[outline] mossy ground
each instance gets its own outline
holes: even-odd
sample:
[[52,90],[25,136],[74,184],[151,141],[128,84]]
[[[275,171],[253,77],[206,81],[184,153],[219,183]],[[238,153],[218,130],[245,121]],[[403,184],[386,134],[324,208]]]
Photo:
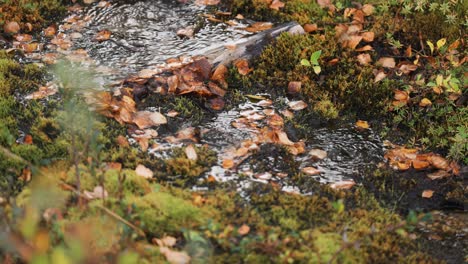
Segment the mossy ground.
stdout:
[[[190,190],[205,180],[201,175],[216,162],[216,153],[205,146],[196,146],[197,161],[187,159],[183,147],[172,150],[166,159],[156,158],[133,147],[116,144],[116,138],[126,134],[126,128],[111,119],[88,119],[91,114],[79,98],[70,104],[54,100],[22,102],[19,98],[43,83],[43,72],[33,65],[23,66],[2,53],[0,59],[0,143],[17,155],[36,165],[48,160],[55,162],[34,172],[33,180],[17,197],[5,196],[10,201],[2,202],[2,219],[6,223],[0,231],[15,235],[18,245],[31,245],[31,260],[59,263],[80,262],[159,263],[165,259],[153,239],[169,235],[178,238],[173,250],[184,250],[190,254],[194,263],[436,263],[442,252],[434,252],[437,242],[425,247],[428,238],[421,236],[417,226],[421,219],[408,210],[425,211],[442,208],[453,200],[458,207],[466,200],[461,178],[450,178],[433,182],[412,171],[402,175],[382,169],[368,172],[355,180],[364,184],[349,191],[336,191],[320,184],[300,172],[298,165],[287,151],[276,145],[266,145],[249,160],[252,166],[267,171],[273,168],[262,160],[263,153],[275,153],[275,164],[290,173],[289,183],[306,186],[306,195],[281,192],[275,184],[254,184],[240,193],[219,183],[210,183],[210,190],[205,192]],[[396,125],[408,126],[409,116],[421,123],[429,118],[434,121],[425,126],[412,125],[414,131],[427,135],[431,127],[443,125],[444,131],[435,133],[434,137],[452,136],[462,142],[466,139],[457,127],[465,122],[467,110],[455,105],[443,105],[446,109],[438,115],[414,106],[402,112],[388,112],[394,89],[402,89],[406,83],[392,77],[374,84],[371,66],[357,66],[354,52],[342,48],[337,44],[330,24],[335,21],[312,0],[285,0],[286,7],[279,11],[271,10],[264,1],[233,1],[231,10],[256,18],[274,18],[278,21],[296,20],[304,24],[320,20],[325,28],[323,34],[293,36],[284,34],[253,63],[254,72],[245,78],[231,68],[229,81],[232,103],[242,99],[241,93],[269,92],[273,97],[288,96],[286,89],[289,81],[302,81],[302,91],[292,97],[306,101],[311,106],[286,124],[298,131],[298,137],[306,138],[314,126],[340,118],[362,118],[376,122],[387,121],[382,127]],[[172,133],[188,118],[195,125],[212,114],[207,112],[204,99],[187,97],[164,97],[153,94],[139,102],[142,109],[155,105],[164,105],[164,111],[175,110],[181,114],[164,129]],[[383,10],[369,29],[375,31],[381,48],[375,56],[388,53],[392,50],[383,39],[389,29],[394,36],[404,36],[427,18],[430,14],[410,14],[414,19],[404,23],[387,23],[388,16]],[[0,154],[0,171],[3,187],[20,191],[17,177],[27,167],[25,163]],[[77,167],[79,171],[81,190],[91,191],[101,184],[108,193],[106,198],[83,202],[75,193]],[[322,50],[320,75],[301,65],[299,60],[307,58],[316,50]],[[4,259],[20,258],[24,260],[29,256],[0,243]],[[138,163],[155,171],[155,176],[150,182],[133,171]],[[429,37],[454,39],[457,32],[451,25]],[[18,129],[33,136],[33,144],[16,143]],[[434,200],[429,201],[417,196],[426,188],[438,188]],[[88,120],[91,132],[69,124],[68,120]],[[453,262],[466,260],[466,248],[462,245],[453,257]],[[120,162],[124,169],[120,171],[106,168],[108,162]],[[452,112],[455,119],[446,121],[443,116]],[[339,57],[338,64],[328,65],[328,60]],[[73,150],[84,154],[73,161]],[[459,156],[467,152],[457,145]],[[73,137],[81,139],[79,143],[71,143]],[[456,145],[447,144],[446,151]],[[416,43],[413,37],[405,41]],[[393,4],[388,10],[398,9]]]

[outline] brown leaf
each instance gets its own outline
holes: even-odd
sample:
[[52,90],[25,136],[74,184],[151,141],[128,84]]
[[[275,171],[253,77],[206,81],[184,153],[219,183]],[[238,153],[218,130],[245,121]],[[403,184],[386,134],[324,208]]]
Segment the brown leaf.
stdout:
[[290,108],[295,111],[299,111],[304,109],[307,108],[307,104],[303,101],[301,100],[299,101],[292,101],[288,103],[289,108]]
[[[167,261],[171,264],[189,264],[191,259],[189,255],[185,252],[180,252],[174,251],[166,247],[160,247],[160,253],[164,255]],[[196,1],[200,1],[202,0],[198,0]],[[205,0],[203,1],[207,1],[209,0]]]
[[26,34],[18,34],[14,36],[17,41],[22,42],[28,42],[32,41],[32,35]]
[[220,1],[221,0],[196,0],[195,3],[195,4],[200,6],[213,5],[218,5]]
[[138,111],[134,116],[132,121],[141,129],[150,128],[148,127],[156,126],[167,123],[167,120],[165,116],[158,112],[142,111]]
[[96,36],[95,35],[95,40],[101,42],[105,41],[110,39],[112,33],[110,32],[112,31],[107,30],[103,30],[99,32],[98,32]]
[[153,172],[148,168],[143,165],[139,164],[136,168],[135,171],[136,175],[140,176],[147,179],[151,179],[153,176]]
[[450,174],[445,170],[438,170],[438,171],[431,173],[427,174],[427,177],[431,179],[432,180],[434,180],[444,178],[450,176]]
[[266,30],[272,28],[273,24],[269,22],[257,22],[246,28],[245,29],[246,31],[251,32],[258,32]]
[[362,36],[356,35],[351,35],[353,36],[349,36],[343,43],[343,47],[347,47],[351,49],[355,49],[362,39]]
[[188,27],[181,29],[180,29],[176,32],[177,36],[182,37],[192,38],[194,34],[194,27],[192,26],[188,26]]
[[356,51],[360,52],[369,51],[373,50],[372,46],[368,45],[365,45],[364,47],[356,49]]
[[287,90],[288,94],[296,94],[301,92],[301,85],[302,83],[298,81],[292,81],[290,82],[289,82]]
[[29,145],[33,144],[33,139],[31,135],[29,134],[27,134],[24,138],[24,139],[23,143]]
[[239,234],[243,236],[248,234],[250,231],[250,227],[248,225],[244,224],[237,230],[238,234]]
[[425,198],[431,198],[433,195],[434,191],[432,190],[424,190],[422,193],[422,197]]
[[223,109],[225,105],[225,101],[221,98],[214,98],[209,101],[211,109],[216,110],[214,111],[219,111]]
[[222,163],[222,167],[225,169],[232,169],[230,168],[234,167],[234,161],[231,159],[224,159]]
[[371,42],[373,41],[375,36],[374,32],[370,32],[370,31],[368,32],[364,32],[361,34],[362,38],[363,41],[367,42]]
[[367,121],[359,120],[358,120],[355,125],[357,125],[355,126],[361,129],[368,129],[370,127]]
[[86,191],[85,189],[84,194],[84,195],[87,199],[91,200],[96,199],[100,199],[107,198],[108,196],[108,192],[101,186],[96,186],[93,190],[93,192]]
[[289,146],[293,146],[294,145],[294,141],[293,143],[288,137],[287,134],[283,131],[275,131],[276,137],[277,135],[277,140],[274,140],[274,142],[279,143],[283,145]]
[[387,77],[387,74],[383,71],[378,71],[374,72],[375,77],[374,79],[374,83],[378,82],[382,80]]
[[315,24],[305,24],[304,27],[303,26],[305,32],[310,33],[314,32],[318,30],[318,28],[317,24],[313,23]]
[[20,30],[20,26],[17,22],[13,21],[6,23],[3,28],[5,33],[14,34],[19,32]]
[[269,5],[270,9],[273,9],[279,11],[279,9],[284,7],[285,5],[284,3],[279,0],[273,0],[270,6]]
[[282,128],[284,125],[284,121],[282,117],[277,114],[273,114],[269,119],[268,121],[268,125],[273,128]]
[[190,145],[185,148],[185,153],[188,159],[196,161],[198,158],[198,156],[194,147],[191,143]]
[[377,61],[377,65],[381,65],[382,67],[389,68],[395,68],[396,64],[395,59],[390,57],[382,57]]
[[357,59],[360,65],[368,65],[372,60],[370,55],[366,53],[362,53],[357,56]]
[[245,59],[240,59],[234,62],[235,67],[238,69],[239,74],[244,75],[246,75],[252,71],[254,69],[250,69],[249,66],[248,61]]
[[419,106],[422,107],[424,107],[432,105],[432,103],[428,98],[424,98],[419,102]]
[[333,189],[338,190],[347,190],[352,188],[356,183],[355,184],[354,180],[343,180],[345,181],[341,181],[333,183],[329,186]]
[[321,174],[321,171],[313,167],[304,167],[301,171],[306,174],[309,175],[317,175]]
[[407,92],[406,91],[396,90],[395,92],[394,99],[400,101],[407,101],[409,100],[409,96]]
[[177,91],[176,90],[179,85],[179,77],[176,75],[174,75],[167,78],[168,92],[169,94],[173,94]]
[[429,161],[433,167],[439,169],[443,170],[447,170],[449,167],[449,162],[444,158],[438,155],[433,155],[429,157]]
[[43,86],[39,88],[39,90],[30,94],[24,97],[28,100],[35,99],[41,99],[54,94],[58,92],[58,88],[55,84],[51,83],[48,83],[47,86]]
[[430,165],[429,162],[426,161],[414,160],[413,159],[412,164],[413,168],[417,170],[420,170],[427,169],[429,166]]
[[310,155],[312,159],[317,160],[321,160],[327,157],[327,152],[323,150],[319,149],[311,149],[313,150],[309,151],[309,155]]
[[116,142],[119,146],[124,147],[129,147],[129,143],[126,137],[121,135],[119,135],[116,140]]
[[374,7],[373,5],[369,4],[364,4],[361,9],[363,12],[365,16],[369,16],[373,13],[375,8]]

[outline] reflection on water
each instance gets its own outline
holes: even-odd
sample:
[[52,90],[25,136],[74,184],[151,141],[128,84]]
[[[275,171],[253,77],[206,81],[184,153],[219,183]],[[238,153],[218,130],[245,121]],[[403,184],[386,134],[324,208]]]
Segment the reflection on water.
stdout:
[[[87,28],[82,33],[84,37],[76,41],[76,47],[85,48],[93,59],[102,64],[117,69],[128,74],[142,69],[150,65],[158,64],[170,58],[193,52],[206,47],[242,37],[243,33],[223,24],[207,23],[201,15],[207,12],[206,7],[202,7],[191,4],[182,4],[175,1],[149,0],[145,1],[133,1],[129,3],[116,3],[104,8],[95,6],[88,9],[85,14],[92,18]],[[94,35],[102,29],[109,29],[113,34],[110,40],[100,43],[93,41]],[[189,26],[195,27],[197,32],[193,38],[179,37],[175,32]]]

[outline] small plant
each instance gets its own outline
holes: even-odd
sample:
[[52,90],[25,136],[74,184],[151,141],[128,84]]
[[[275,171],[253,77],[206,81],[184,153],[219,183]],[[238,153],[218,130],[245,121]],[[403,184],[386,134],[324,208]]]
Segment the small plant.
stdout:
[[318,62],[318,60],[322,52],[321,50],[315,52],[311,55],[310,60],[304,59],[301,60],[301,65],[308,67],[313,67],[314,72],[318,75],[321,71],[321,68]]

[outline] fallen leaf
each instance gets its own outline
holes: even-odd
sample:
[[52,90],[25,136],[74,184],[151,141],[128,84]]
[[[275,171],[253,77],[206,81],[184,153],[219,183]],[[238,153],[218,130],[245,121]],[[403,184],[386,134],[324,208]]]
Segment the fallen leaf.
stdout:
[[330,184],[330,186],[332,189],[339,190],[344,190],[351,189],[356,183],[355,184],[354,180],[343,180],[345,181],[341,181]]
[[249,32],[254,32],[252,33],[263,31],[272,28],[273,24],[269,22],[257,22],[246,28],[244,29]]
[[213,5],[218,5],[220,1],[221,0],[196,0],[195,3],[195,4],[200,6]]
[[260,180],[267,181],[269,181],[272,177],[273,175],[271,173],[267,172],[262,172],[264,173],[259,173],[254,176],[256,178]]
[[360,52],[369,51],[373,50],[372,46],[368,45],[365,45],[364,47],[356,49],[356,51]]
[[394,99],[398,101],[408,101],[409,99],[409,97],[408,92],[399,90],[395,90],[395,92]]
[[[186,252],[182,252],[174,251],[166,247],[160,247],[160,253],[164,255],[167,261],[171,264],[186,264],[190,263],[191,258],[190,257]],[[201,0],[196,0],[199,1]]]
[[365,16],[369,16],[373,13],[375,8],[374,7],[373,5],[369,4],[364,4],[361,9],[363,12]]
[[169,110],[171,111],[167,112],[166,116],[171,117],[172,117],[172,118],[177,116],[178,114],[179,116],[179,112],[178,112],[174,110]]
[[198,156],[194,147],[191,143],[190,145],[185,148],[185,153],[188,159],[191,160],[192,160],[196,161],[198,158]]
[[17,22],[13,21],[6,23],[3,28],[5,33],[14,34],[19,32],[20,30],[20,26]]
[[222,167],[225,169],[232,169],[230,168],[234,167],[234,161],[231,159],[224,159],[222,163]]
[[252,71],[254,69],[250,69],[249,66],[248,61],[245,59],[241,59],[234,62],[234,66],[238,69],[239,74],[244,75],[246,75]]
[[422,197],[425,198],[431,198],[433,195],[434,191],[432,190],[424,190],[422,193]]
[[14,36],[17,41],[22,42],[28,42],[32,41],[32,35],[26,34],[18,34]]
[[382,57],[377,61],[377,65],[381,65],[382,67],[389,68],[395,68],[396,64],[395,59],[390,57]]
[[182,37],[192,38],[194,34],[194,27],[192,26],[188,26],[188,27],[181,29],[180,29],[176,32],[177,36]]
[[305,24],[303,27],[305,32],[310,33],[314,32],[318,30],[318,28],[317,24]]
[[383,71],[376,71],[378,72],[374,72],[375,77],[374,80],[375,83],[380,81],[387,77],[387,74]]
[[108,192],[101,186],[96,186],[93,190],[93,192],[86,191],[85,189],[84,194],[84,195],[87,199],[91,200],[96,199],[100,199],[107,198],[108,196]]
[[372,60],[370,55],[366,53],[362,53],[364,54],[359,54],[357,57],[357,59],[359,63],[359,64],[364,66],[369,64]]
[[367,121],[359,120],[358,120],[355,125],[356,125],[356,127],[363,129],[368,129],[370,127]]
[[429,157],[429,161],[433,167],[439,169],[443,170],[447,170],[449,167],[449,162],[444,158],[438,155],[433,155]]
[[225,105],[225,101],[221,98],[214,98],[209,101],[211,109],[216,110],[214,111],[219,111],[223,109]]
[[421,170],[426,169],[430,166],[429,162],[426,161],[414,160],[413,159],[412,164],[413,168],[417,170]]
[[103,30],[99,32],[98,32],[96,36],[95,35],[95,40],[99,42],[102,42],[110,39],[112,33],[110,32],[112,31],[107,30]]
[[419,105],[420,107],[424,107],[432,105],[432,103],[429,99],[425,98],[424,98],[420,101]]
[[278,139],[277,139],[276,143],[279,143],[283,145],[290,146],[294,145],[294,141],[293,143],[288,137],[286,133],[282,131],[276,131],[275,133]]
[[285,5],[284,3],[279,0],[273,0],[270,6],[269,5],[270,9],[273,9],[279,11],[279,9],[284,7]]
[[299,101],[292,101],[288,103],[289,108],[290,108],[295,111],[303,110],[303,109],[307,108],[307,104],[303,101],[301,100]]
[[24,139],[23,143],[29,145],[33,144],[33,139],[31,135],[29,134],[27,134],[24,138]]
[[237,230],[238,234],[239,234],[243,236],[248,234],[250,231],[250,227],[248,225],[244,224]]
[[158,112],[142,111],[138,111],[134,116],[132,121],[141,129],[150,128],[148,127],[156,126],[167,123],[167,120],[165,116]]
[[24,97],[28,100],[35,99],[41,99],[46,97],[57,93],[58,92],[58,88],[55,84],[51,83],[48,83],[47,86],[43,86],[39,88],[39,90],[30,94]]
[[301,171],[306,174],[309,175],[317,175],[321,174],[321,171],[313,167],[304,167]]
[[368,31],[370,32],[365,32],[361,33],[362,39],[363,41],[367,42],[371,42],[373,41],[375,36],[374,32],[372,32]]
[[177,242],[176,238],[175,238],[171,236],[166,236],[161,239],[154,238],[153,241],[154,243],[155,241],[158,246],[162,247],[166,246],[167,247],[171,247],[175,246],[176,242]]
[[153,172],[148,168],[143,165],[139,164],[136,168],[135,171],[136,175],[143,177],[147,179],[151,179],[153,176]]
[[317,160],[321,160],[327,157],[327,152],[323,150],[319,149],[311,149],[313,150],[309,151],[309,155],[310,155],[312,159]]
[[443,170],[438,170],[438,171],[431,173],[427,174],[427,177],[431,179],[432,180],[434,180],[444,178],[450,176],[450,175],[447,171]]
[[288,94],[296,94],[301,92],[301,87],[302,83],[298,81],[292,81],[290,82],[289,82],[287,90]]

